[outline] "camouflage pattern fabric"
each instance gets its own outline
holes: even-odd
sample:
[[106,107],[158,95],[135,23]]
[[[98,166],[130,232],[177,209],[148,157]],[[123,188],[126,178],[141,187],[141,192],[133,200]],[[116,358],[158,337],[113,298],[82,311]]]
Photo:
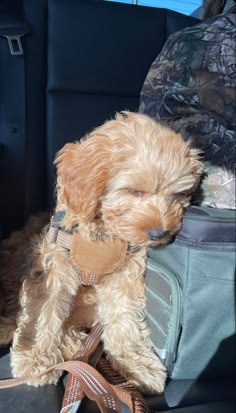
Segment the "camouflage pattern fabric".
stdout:
[[191,138],[194,145],[202,148],[204,155],[206,173],[202,183],[201,194],[195,201],[196,203],[221,208],[235,209],[235,149],[236,125],[236,14],[227,14],[217,16],[200,23],[193,27],[185,29],[170,36],[160,54],[152,64],[142,88],[139,111],[157,119],[165,121],[171,128],[182,133],[185,139]]

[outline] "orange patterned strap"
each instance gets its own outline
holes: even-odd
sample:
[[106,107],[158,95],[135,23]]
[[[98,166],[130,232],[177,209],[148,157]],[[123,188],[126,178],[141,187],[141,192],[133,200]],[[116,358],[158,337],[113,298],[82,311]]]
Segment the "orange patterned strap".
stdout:
[[[69,374],[67,384],[64,396],[62,409],[60,413],[77,413],[82,399],[84,395],[96,402],[102,413],[108,413],[115,412],[120,413],[120,400],[129,407],[131,413],[151,413],[142,396],[137,394],[127,382],[119,379],[116,385],[110,383],[92,366],[88,364],[88,360],[94,365],[103,361],[100,367],[105,365],[105,370],[108,362],[100,358],[102,352],[99,346],[103,329],[101,324],[97,323],[93,328],[84,341],[82,348],[73,356],[72,360],[55,365],[35,377],[29,376],[21,378],[9,379],[0,381],[0,389],[10,388],[22,384],[26,383],[42,376],[54,370],[66,370]],[[114,381],[117,381],[117,373],[111,372],[111,368],[109,368]]]
[[68,399],[63,400],[63,409],[71,405],[72,406],[82,398],[75,400],[76,396],[76,391],[78,391],[78,385],[81,389],[81,396],[83,392],[90,400],[95,401],[98,405],[102,413],[110,413],[111,410],[118,413],[120,412],[120,404],[119,399],[113,386],[109,384],[99,372],[94,368],[88,364],[80,361],[71,361],[63,363],[57,367],[63,369],[71,373],[74,378],[74,381],[70,381],[68,384],[71,395],[71,400],[74,399],[68,403]]
[[[85,339],[82,346],[79,351],[75,353],[71,361],[70,362],[74,362],[77,359],[83,360],[83,362],[87,362],[89,357],[95,350],[98,346],[100,342],[103,329],[101,324],[97,322],[88,335]],[[30,375],[19,378],[1,379],[0,382],[0,389],[4,389],[14,387],[34,380],[39,378],[48,373],[54,370],[58,370],[63,369],[63,366],[67,367],[68,362],[63,362],[50,367],[46,370],[39,374],[34,376],[30,376]]]
[[40,374],[33,377],[31,376],[26,376],[21,378],[9,379],[0,381],[0,389],[8,388],[23,384],[38,378],[54,370],[64,370],[70,373],[70,377],[72,378],[68,383],[63,402],[63,413],[73,412],[84,394],[90,399],[95,401],[98,405],[102,413],[108,413],[112,410],[119,413],[120,411],[120,405],[119,400],[113,388],[96,369],[91,366],[84,361],[75,360],[73,359],[78,357],[87,360],[89,356],[96,348],[100,342],[102,331],[102,327],[100,324],[96,324],[86,339],[82,348],[76,353],[71,361],[63,362],[49,368]]
[[[18,386],[16,385],[24,384],[31,380],[38,378],[54,370],[64,370],[72,374],[75,379],[76,385],[80,387],[82,396],[83,392],[89,399],[95,401],[98,405],[102,413],[108,413],[112,410],[115,412],[120,413],[120,404],[119,399],[112,385],[109,384],[97,370],[85,362],[72,360],[72,361],[63,362],[53,366],[45,371],[41,374],[33,377],[29,376],[21,378],[9,379],[0,381],[0,389],[3,389]],[[67,412],[68,409],[76,403],[77,405],[79,400],[77,399],[70,403],[63,406],[63,413]],[[76,387],[71,387],[71,394],[73,397],[73,391]]]
[[[150,413],[150,411],[145,403],[135,408],[135,395],[132,395],[132,391],[129,391],[129,387],[127,383],[117,385],[111,385],[96,369],[84,362],[71,360],[73,361],[64,362],[57,365],[53,366],[45,371],[40,375],[34,376],[37,378],[54,370],[64,370],[70,373],[74,377],[74,381],[81,390],[81,396],[84,394],[91,400],[95,401],[102,413],[112,413],[110,412],[120,413],[120,400],[129,407],[131,413]],[[73,384],[70,390],[74,400],[67,404],[66,398],[61,411],[61,413],[77,413],[82,398],[73,397],[78,394],[73,392],[75,388]],[[32,376],[16,379],[0,380],[0,389],[8,388],[27,383],[28,380],[32,380]]]
[[[102,331],[103,330],[101,324],[97,323],[91,331],[85,340],[82,348],[77,352],[73,356],[72,360],[81,360],[87,363],[89,358],[95,351],[98,347],[100,342]],[[69,405],[71,406],[78,401],[82,400],[83,396],[83,392],[80,383],[79,379],[75,376],[70,373],[68,375],[66,387],[63,399],[63,408]]]

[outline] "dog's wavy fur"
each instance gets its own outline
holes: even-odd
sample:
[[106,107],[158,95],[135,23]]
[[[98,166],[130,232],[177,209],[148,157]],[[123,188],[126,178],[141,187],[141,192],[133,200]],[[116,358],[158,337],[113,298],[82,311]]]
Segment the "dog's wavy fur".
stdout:
[[[20,307],[11,352],[11,360],[12,370],[15,377],[30,375],[29,384],[40,385],[47,383],[56,383],[60,375],[58,371],[42,376],[39,380],[32,377],[54,364],[70,358],[78,349],[83,336],[95,322],[99,321],[103,326],[103,338],[104,349],[114,369],[118,371],[130,382],[142,390],[159,393],[163,391],[166,377],[165,368],[152,349],[144,314],[145,304],[145,261],[148,247],[166,244],[180,228],[184,210],[189,204],[191,194],[198,184],[202,169],[197,150],[190,148],[180,135],[144,115],[127,112],[116,115],[115,119],[107,122],[81,141],[65,145],[54,160],[57,167],[57,203],[56,210],[65,210],[65,215],[61,225],[68,230],[75,226],[79,226],[79,231],[84,238],[94,240],[106,237],[122,239],[139,248],[136,252],[128,253],[125,262],[119,271],[102,277],[101,282],[94,286],[82,286],[76,269],[71,263],[66,249],[50,241],[46,231],[36,238],[27,251],[29,256],[22,267],[20,275],[15,268],[10,279],[9,295],[17,282],[24,280],[20,297]],[[0,326],[0,342],[9,341],[14,331],[17,304],[5,319],[11,326],[5,336]],[[150,239],[150,230],[162,231],[162,237],[157,240]]]

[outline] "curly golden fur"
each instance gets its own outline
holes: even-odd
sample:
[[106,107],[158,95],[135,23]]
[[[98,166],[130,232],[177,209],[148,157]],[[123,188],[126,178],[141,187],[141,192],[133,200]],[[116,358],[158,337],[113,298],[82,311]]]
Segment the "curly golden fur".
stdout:
[[[18,315],[17,327],[14,333],[11,355],[12,374],[17,377],[27,375],[33,376],[29,383],[37,386],[47,383],[56,383],[60,375],[58,371],[45,375],[38,379],[33,379],[36,374],[41,373],[54,364],[70,358],[79,348],[82,337],[94,323],[99,322],[103,325],[102,337],[105,351],[114,369],[118,371],[130,382],[142,390],[159,393],[163,391],[166,377],[165,367],[154,352],[151,345],[144,314],[145,306],[145,261],[148,247],[166,244],[180,228],[184,210],[189,204],[191,194],[198,184],[202,169],[198,152],[185,143],[180,135],[144,115],[126,112],[107,122],[81,141],[65,145],[54,160],[57,167],[57,203],[56,210],[63,210],[65,215],[61,224],[65,229],[79,228],[80,235],[86,239],[96,240],[107,237],[111,239],[119,238],[129,243],[131,247],[140,247],[132,252],[128,252],[124,263],[118,271],[102,277],[99,283],[93,286],[82,286],[78,271],[73,265],[66,249],[50,240],[46,231],[31,244],[30,257],[25,264],[19,279],[24,280],[20,297],[21,308]],[[4,341],[4,335],[0,327],[0,342]]]

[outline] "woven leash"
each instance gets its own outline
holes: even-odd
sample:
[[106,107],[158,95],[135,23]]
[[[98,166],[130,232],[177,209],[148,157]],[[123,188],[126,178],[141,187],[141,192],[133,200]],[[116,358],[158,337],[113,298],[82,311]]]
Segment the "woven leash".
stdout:
[[[60,363],[48,369],[41,374],[34,377],[37,378],[54,370],[64,370],[72,374],[75,379],[75,383],[77,380],[81,389],[80,398],[84,394],[90,399],[95,401],[98,405],[102,413],[110,413],[110,410],[120,413],[119,399],[113,388],[103,377],[103,376],[92,367],[86,363],[79,361],[70,361],[66,362]],[[4,389],[14,387],[26,383],[30,380],[32,380],[32,376],[26,376],[22,378],[9,379],[0,381],[0,389]],[[68,405],[68,404],[63,407],[62,412],[67,413],[71,412],[74,403],[78,403],[78,398],[76,393],[73,402]],[[71,391],[69,387],[68,393]],[[72,388],[77,388],[77,385]],[[72,391],[70,395],[73,396]]]
[[[90,364],[86,364],[86,372],[92,373],[89,376],[90,390],[93,385],[93,395],[88,390],[84,391],[84,386],[81,386],[81,370],[79,376],[73,372],[69,372],[64,396],[61,413],[77,413],[84,394],[92,400],[96,401],[102,413],[113,411],[120,413],[120,400],[129,407],[130,413],[150,413],[150,410],[142,395],[138,392],[117,373],[111,367],[109,362],[105,359],[101,357],[103,352],[103,347],[99,345],[102,332],[102,326],[97,324],[87,338],[82,349],[81,349],[73,356],[73,360],[77,359]],[[98,394],[102,390],[102,396]],[[95,392],[97,396],[94,397]]]
[[69,374],[68,381],[68,385],[64,396],[62,412],[67,413],[72,412],[72,406],[75,407],[75,403],[79,404],[78,402],[83,398],[84,394],[90,399],[95,401],[98,405],[102,413],[108,413],[112,410],[119,413],[120,411],[119,399],[116,394],[113,388],[96,369],[89,365],[84,361],[74,359],[79,357],[79,358],[87,361],[89,357],[99,344],[102,332],[102,327],[100,324],[96,324],[86,339],[82,348],[76,353],[71,361],[63,362],[55,365],[49,368],[42,373],[33,377],[31,376],[27,376],[19,378],[0,380],[0,389],[11,388],[41,377],[46,374],[54,370],[66,370]]
[[[112,411],[120,413],[120,400],[129,407],[131,413],[149,413],[150,411],[143,397],[118,374],[114,372],[107,360],[101,358],[103,350],[99,345],[101,340],[102,331],[103,331],[101,324],[97,323],[94,327],[84,341],[82,348],[73,356],[72,360],[54,365],[42,373],[33,377],[29,376],[4,380],[0,380],[0,389],[11,388],[41,377],[46,374],[54,370],[63,370],[69,372],[62,406],[61,413],[76,413],[85,394],[91,400],[95,401],[102,413],[109,413]],[[98,365],[100,372],[95,368]],[[104,373],[107,379],[103,378]]]
[[[72,362],[78,360],[88,363],[90,356],[95,353],[95,360],[90,360],[90,364],[95,368],[98,360],[101,357],[102,351],[99,346],[100,341],[102,332],[102,327],[100,324],[96,324],[87,337],[82,348],[77,352],[76,352],[72,358]],[[84,395],[83,389],[80,384],[80,381],[77,376],[70,372],[68,375],[66,387],[64,395],[61,413],[68,413],[72,412],[77,411],[78,407]],[[75,411],[75,406],[77,406],[77,408]]]

